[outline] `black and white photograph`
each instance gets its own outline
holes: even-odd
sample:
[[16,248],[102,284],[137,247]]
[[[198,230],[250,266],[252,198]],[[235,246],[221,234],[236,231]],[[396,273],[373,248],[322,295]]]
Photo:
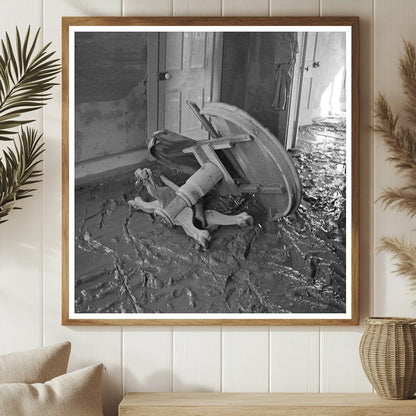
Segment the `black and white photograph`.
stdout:
[[68,319],[166,320],[274,319],[279,320],[343,320],[352,318],[352,164],[353,156],[352,131],[352,26],[202,26],[129,26],[70,26],[68,52],[68,148],[69,230]]

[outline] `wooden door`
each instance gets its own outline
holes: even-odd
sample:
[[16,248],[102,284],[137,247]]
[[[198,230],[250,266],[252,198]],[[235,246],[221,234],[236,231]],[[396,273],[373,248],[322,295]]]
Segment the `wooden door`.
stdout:
[[304,62],[302,69],[303,71],[303,78],[300,95],[298,124],[299,126],[312,124],[313,118],[336,113],[345,109],[345,52],[346,48],[345,39],[345,33],[341,32],[310,32],[305,35]]
[[318,110],[316,109],[317,105],[319,110],[319,103],[316,103],[314,95],[314,79],[322,69],[318,65],[315,60],[317,43],[319,33],[315,32],[309,32],[305,37],[305,47],[304,52],[305,54],[303,68],[303,76],[299,107],[299,119],[298,121],[300,126],[305,125],[312,124],[312,118],[314,117],[314,113]]
[[208,135],[185,102],[190,99],[202,108],[205,102],[211,101],[211,90],[213,62],[214,34],[206,32],[168,32],[159,34],[159,67],[158,88],[159,92],[158,115],[158,129],[167,129],[195,139],[207,139]]

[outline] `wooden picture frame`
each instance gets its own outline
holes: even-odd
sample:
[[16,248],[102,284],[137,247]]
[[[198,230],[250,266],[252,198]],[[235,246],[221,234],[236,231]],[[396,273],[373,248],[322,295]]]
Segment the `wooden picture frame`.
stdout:
[[[62,80],[62,241],[63,248],[62,261],[62,325],[68,325],[182,325],[255,325],[357,325],[359,320],[359,173],[359,17],[220,17],[108,17],[62,17],[62,63],[63,67]],[[275,98],[272,111],[287,111],[280,119],[285,121],[282,148],[295,150],[289,160],[296,152],[296,145],[302,101],[301,92],[304,80],[318,67],[324,65],[317,60],[318,34],[323,33],[319,39],[326,34],[341,33],[346,42],[341,45],[345,52],[343,72],[339,71],[330,80],[333,90],[320,91],[321,105],[327,94],[335,90],[335,79],[343,84],[339,87],[338,102],[331,98],[331,118],[327,128],[325,116],[316,118],[320,127],[333,129],[335,121],[344,125],[343,134],[344,142],[339,142],[345,152],[345,161],[334,167],[336,173],[345,176],[343,189],[345,193],[345,204],[340,209],[345,216],[326,223],[320,218],[322,229],[334,236],[337,230],[345,228],[344,247],[339,241],[328,249],[327,253],[336,253],[340,258],[344,258],[345,275],[342,281],[342,263],[337,270],[333,260],[315,260],[312,254],[299,251],[295,256],[285,244],[283,239],[280,247],[286,247],[273,261],[280,256],[283,258],[282,264],[290,260],[294,264],[296,256],[302,264],[310,264],[310,275],[305,277],[293,267],[287,267],[289,283],[291,277],[299,279],[300,295],[295,289],[295,284],[281,285],[279,290],[284,294],[288,293],[297,301],[292,302],[295,312],[291,312],[287,299],[284,307],[269,312],[267,304],[278,308],[278,302],[274,300],[273,290],[263,287],[259,290],[253,283],[235,284],[231,293],[227,295],[231,298],[230,312],[224,312],[225,306],[212,301],[209,306],[205,306],[209,312],[191,312],[199,307],[197,302],[205,296],[201,294],[196,295],[192,289],[181,286],[178,290],[178,297],[184,299],[168,301],[162,297],[158,298],[159,293],[168,293],[168,287],[172,288],[168,295],[173,297],[174,284],[172,279],[163,282],[163,289],[155,282],[146,281],[145,273],[142,268],[143,280],[137,283],[137,294],[129,285],[135,277],[132,264],[142,264],[136,249],[137,259],[132,259],[132,254],[125,255],[129,265],[128,271],[111,271],[111,263],[119,254],[117,250],[124,245],[123,238],[116,235],[106,247],[100,239],[101,233],[85,229],[85,224],[94,213],[83,206],[83,222],[81,226],[75,214],[75,188],[76,172],[81,172],[79,178],[86,178],[92,172],[106,178],[102,183],[106,184],[113,176],[102,172],[114,167],[119,167],[120,158],[127,164],[148,153],[145,148],[135,149],[131,156],[128,152],[118,154],[116,149],[115,156],[108,157],[104,150],[96,153],[98,163],[90,163],[91,153],[105,142],[110,148],[125,139],[117,138],[105,141],[103,138],[113,134],[111,129],[116,125],[118,129],[130,128],[128,122],[145,131],[148,139],[155,130],[160,129],[160,91],[156,94],[151,92],[157,90],[161,81],[167,72],[161,72],[160,60],[158,68],[155,62],[159,55],[154,53],[155,48],[166,48],[167,54],[172,53],[167,59],[176,60],[176,52],[172,52],[172,40],[168,37],[163,37],[163,33],[176,33],[181,35],[182,55],[183,60],[184,37],[191,33],[204,33],[204,56],[203,61],[207,62],[206,52],[208,44],[213,54],[213,59],[220,60],[222,65],[219,71],[211,71],[209,81],[204,81],[211,91],[208,101],[218,101],[226,98],[234,105],[230,96],[242,90],[235,84],[228,91],[228,96],[225,91],[225,80],[225,63],[220,59],[231,60],[230,53],[224,53],[223,34],[227,34],[227,41],[231,45],[228,51],[232,50],[231,37],[230,33],[239,34],[248,38],[248,45],[259,54],[264,53],[262,49],[262,36],[272,36],[272,34],[295,33],[296,45],[292,51],[295,57],[286,68],[275,56],[273,78],[284,84],[279,93],[276,86]],[[145,105],[148,118],[137,121],[135,112],[126,107],[126,103],[116,98],[112,101],[108,98],[118,97],[125,85],[107,82],[112,73],[116,73],[120,69],[103,65],[107,50],[101,53],[94,40],[98,33],[132,33],[136,36],[146,35],[146,51],[147,61],[141,63],[147,66],[146,77],[136,91],[132,103],[134,108]],[[192,245],[191,237],[182,237],[182,230],[175,228],[169,231],[186,239],[185,250],[195,250],[196,256],[204,261],[212,261],[210,253]],[[112,282],[104,281],[96,284],[94,275],[89,271],[102,260],[102,273],[112,273]],[[303,214],[307,216],[310,208],[315,210],[314,199],[305,200],[309,194],[304,192],[299,197],[296,207],[302,206]],[[120,40],[114,47],[117,52],[110,53],[114,60],[130,59],[129,52],[124,49],[124,41]],[[138,66],[129,60],[116,80],[129,79],[130,74],[134,74]],[[126,212],[126,208],[118,200],[114,202],[116,208],[106,206],[101,217],[101,225],[106,223],[108,216],[118,207]],[[147,303],[158,302],[159,308],[171,308],[171,312],[160,311],[150,312],[139,302],[146,298]],[[309,63],[306,48],[307,43],[304,37],[308,36],[312,37],[315,44],[313,60]],[[147,217],[146,228],[154,226],[166,233],[160,224],[152,224],[149,214],[130,212],[130,219],[142,215]],[[253,140],[253,133],[239,135],[232,131],[233,143],[227,142],[227,146],[236,146],[233,141],[238,135],[238,140]],[[167,126],[176,126],[175,120],[169,118],[165,104],[163,129]],[[264,230],[264,224],[254,218],[257,235],[269,232]],[[201,48],[191,46],[190,59],[198,59]],[[112,305],[110,301],[103,306],[100,296],[112,292]],[[290,226],[304,228],[297,223],[296,214],[286,217],[288,222],[293,221]],[[75,265],[80,269],[80,255],[85,269],[80,270],[83,277],[75,278]],[[237,250],[235,259],[242,271],[247,257],[240,258]],[[328,56],[335,54],[340,44],[325,43],[327,48],[332,48]],[[262,118],[262,113],[252,109],[243,108],[256,119]],[[253,312],[248,312],[249,305],[241,304],[245,299],[254,299]],[[336,207],[342,198],[337,190],[332,199]],[[268,279],[275,278],[272,265],[264,275]],[[312,78],[309,82],[308,109],[312,99]],[[102,129],[92,145],[94,127]],[[266,245],[262,252],[264,256],[268,256],[273,247]],[[215,119],[215,107],[207,117],[208,123]],[[334,134],[329,134],[317,141],[327,143]],[[160,271],[167,274],[169,268],[175,268],[177,263],[171,264]],[[221,298],[221,294],[212,289],[212,299]],[[324,189],[328,185],[319,180],[311,179]],[[251,85],[244,90],[244,95],[256,88]],[[256,192],[263,192],[266,188],[257,184]],[[202,279],[201,274],[195,273],[191,279]],[[275,223],[270,220],[267,224],[275,230]],[[249,62],[256,62],[260,55],[255,55]],[[156,65],[158,75],[149,72]],[[113,105],[117,107],[117,117],[112,113]],[[88,206],[93,194],[89,198],[82,199]],[[232,69],[227,73],[230,78],[237,69]],[[306,140],[308,146],[314,146],[316,142]],[[309,312],[295,310],[309,307],[311,308]],[[123,298],[127,290],[130,297],[128,301]],[[113,289],[122,281],[124,281],[122,288]],[[255,98],[246,98],[246,102],[253,103]],[[264,69],[264,65],[257,65],[257,71]],[[245,68],[247,74],[253,74],[252,69]],[[332,114],[343,114],[343,118],[337,118]],[[137,303],[133,311],[127,306]],[[278,78],[279,64],[283,72]],[[76,254],[80,246],[82,246],[82,254]],[[110,43],[97,40],[107,47]],[[329,153],[329,157],[334,161],[334,153]],[[259,267],[259,274],[262,273],[263,262]],[[320,312],[314,312],[314,308],[318,308],[322,307]],[[110,125],[110,118],[114,116],[114,123]],[[266,124],[267,134],[272,128]],[[328,237],[326,241],[330,246],[332,240]],[[310,243],[309,247],[317,247],[316,243]],[[125,239],[136,239],[129,234]],[[214,127],[214,133],[218,133],[220,129]],[[102,76],[101,86],[96,86]],[[88,94],[95,94],[93,98],[88,98]],[[175,101],[169,101],[169,109]],[[119,290],[116,296],[111,290]],[[269,264],[263,257],[259,257],[265,263]],[[220,283],[224,285],[221,290],[225,290],[226,283]],[[102,186],[95,189],[100,193]],[[283,189],[282,194],[291,192]],[[320,298],[326,298],[320,305]],[[253,274],[254,267],[247,275]],[[216,308],[221,312],[212,313]],[[137,100],[147,100],[144,104]],[[334,131],[338,135],[337,124]],[[84,189],[82,184],[76,189]],[[89,34],[82,38],[81,33]],[[332,109],[340,108],[339,113]],[[85,122],[80,128],[81,119]],[[290,79],[286,85],[283,80]],[[146,293],[143,288],[150,287]],[[268,214],[274,214],[270,208]],[[300,237],[305,231],[299,231]],[[165,95],[165,100],[172,98]],[[225,110],[233,107],[224,106]],[[284,267],[276,264],[275,268]],[[100,258],[106,254],[107,259]],[[270,55],[269,48],[265,53]],[[312,119],[312,111],[308,119]],[[276,281],[270,280],[274,286]],[[307,285],[302,279],[308,280]],[[130,89],[125,93],[130,95]],[[79,234],[81,227],[83,235]],[[332,39],[328,34],[327,40]],[[247,75],[249,80],[252,75]],[[94,167],[99,167],[95,172]],[[212,36],[206,35],[212,32]],[[304,39],[300,43],[299,38]],[[313,154],[312,150],[307,154]],[[343,311],[340,305],[344,305]],[[149,265],[148,260],[144,263]],[[254,278],[260,279],[259,275]],[[84,146],[84,142],[89,144]],[[316,212],[320,212],[316,207]]]

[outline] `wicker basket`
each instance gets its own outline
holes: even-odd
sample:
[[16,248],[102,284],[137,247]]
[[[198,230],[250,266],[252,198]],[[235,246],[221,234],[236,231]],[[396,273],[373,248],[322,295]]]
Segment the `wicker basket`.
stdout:
[[416,320],[405,318],[381,318],[371,317],[366,320],[366,328],[360,343],[360,357],[363,368],[369,380],[379,395],[384,398],[391,399],[408,399],[413,397],[416,391]]

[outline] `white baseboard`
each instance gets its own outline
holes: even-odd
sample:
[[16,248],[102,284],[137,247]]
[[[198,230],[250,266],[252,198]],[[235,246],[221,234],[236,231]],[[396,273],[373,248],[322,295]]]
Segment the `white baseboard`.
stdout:
[[75,164],[75,180],[83,179],[105,173],[112,170],[134,165],[147,160],[153,160],[147,149],[142,149],[105,157]]

